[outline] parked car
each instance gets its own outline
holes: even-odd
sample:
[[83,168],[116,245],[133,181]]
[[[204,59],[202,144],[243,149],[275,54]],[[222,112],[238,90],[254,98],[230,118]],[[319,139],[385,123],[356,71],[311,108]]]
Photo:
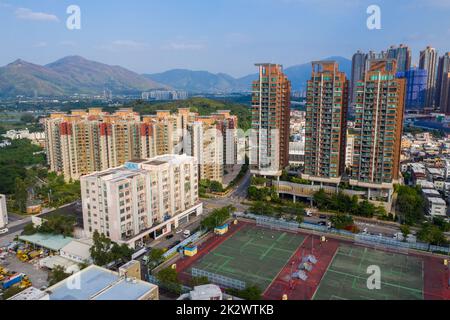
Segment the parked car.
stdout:
[[178,229],[174,232],[177,234],[179,234],[183,232],[183,230],[182,229]]
[[173,238],[175,236],[172,234],[170,234],[165,237],[167,241],[168,240],[169,240]]
[[313,215],[311,211],[310,210],[306,210],[305,213],[306,216],[308,217],[312,217]]
[[325,226],[328,224],[324,221],[320,221],[319,223],[318,221],[318,225]]
[[185,230],[183,233],[183,234],[185,238],[189,238],[191,234],[190,230]]
[[7,232],[9,231],[8,228],[3,228],[5,229],[0,229],[0,235],[3,234],[9,233]]
[[322,215],[319,216],[320,219],[327,219],[327,216],[322,214]]

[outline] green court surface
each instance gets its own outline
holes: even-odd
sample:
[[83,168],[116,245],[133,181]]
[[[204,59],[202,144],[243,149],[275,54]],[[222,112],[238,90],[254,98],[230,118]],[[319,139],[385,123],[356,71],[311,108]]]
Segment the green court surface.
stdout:
[[[313,298],[315,300],[424,300],[423,289],[424,280],[423,277],[423,261],[419,258],[411,256],[355,246],[349,246],[341,245],[320,284]],[[381,273],[381,289],[369,289],[367,285],[367,280],[372,274],[367,273],[368,266],[379,266]]]
[[193,265],[194,268],[221,275],[226,277],[243,281],[248,285],[256,285],[264,291],[286,264],[303,241],[304,237],[290,233],[254,227],[246,227],[233,235],[228,239]]

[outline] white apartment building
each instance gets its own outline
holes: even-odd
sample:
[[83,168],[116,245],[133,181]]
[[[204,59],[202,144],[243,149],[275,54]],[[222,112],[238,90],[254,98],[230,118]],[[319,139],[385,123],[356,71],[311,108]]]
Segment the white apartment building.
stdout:
[[441,216],[446,217],[447,215],[447,208],[446,203],[442,198],[434,197],[426,197],[426,201],[427,205],[428,213],[431,216]]
[[0,195],[0,229],[4,228],[8,223],[8,218],[6,202],[6,196],[1,194]]
[[83,207],[84,228],[87,235],[91,236],[96,231],[105,235],[113,241],[126,244],[132,247],[139,246],[144,241],[160,238],[169,233],[180,225],[187,223],[191,217],[202,214],[202,205],[199,201],[198,194],[198,176],[196,160],[192,157],[185,155],[164,155],[150,159],[130,161],[123,166],[94,173],[81,177],[81,192]]

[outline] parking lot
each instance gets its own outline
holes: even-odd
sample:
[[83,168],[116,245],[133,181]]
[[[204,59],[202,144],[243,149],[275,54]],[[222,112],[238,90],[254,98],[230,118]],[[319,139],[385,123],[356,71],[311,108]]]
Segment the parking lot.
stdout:
[[9,253],[4,260],[0,260],[0,265],[7,269],[11,272],[16,273],[22,273],[26,274],[34,287],[39,288],[44,286],[48,286],[48,275],[47,271],[43,270],[38,267],[38,261],[27,262],[23,262],[18,259],[14,253]]

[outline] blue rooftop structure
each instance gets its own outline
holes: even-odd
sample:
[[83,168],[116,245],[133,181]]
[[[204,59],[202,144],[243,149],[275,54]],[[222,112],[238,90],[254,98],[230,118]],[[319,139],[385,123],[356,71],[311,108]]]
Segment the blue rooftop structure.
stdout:
[[[51,287],[47,291],[50,296],[50,300],[140,300],[154,290],[158,290],[157,286],[153,284],[139,280],[130,281],[130,279],[126,280],[124,277],[120,277],[118,273],[93,265],[79,272]],[[157,292],[155,297],[158,297]]]

